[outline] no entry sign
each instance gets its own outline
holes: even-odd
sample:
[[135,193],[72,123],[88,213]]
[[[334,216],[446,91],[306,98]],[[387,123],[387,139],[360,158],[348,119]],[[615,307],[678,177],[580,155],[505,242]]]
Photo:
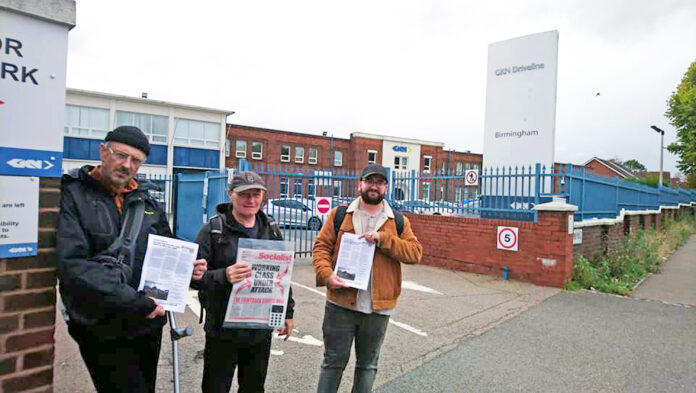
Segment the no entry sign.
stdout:
[[518,251],[518,233],[519,229],[515,227],[498,226],[497,237],[497,248],[499,249],[511,251]]
[[331,209],[332,203],[331,198],[327,197],[319,197],[317,200],[317,212],[322,215],[327,215]]

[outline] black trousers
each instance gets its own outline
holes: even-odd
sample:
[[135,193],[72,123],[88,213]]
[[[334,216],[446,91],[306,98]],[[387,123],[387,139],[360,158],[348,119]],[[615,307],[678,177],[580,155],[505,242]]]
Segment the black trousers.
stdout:
[[251,335],[242,335],[237,337],[225,338],[206,336],[204,355],[204,365],[202,387],[203,393],[228,393],[231,388],[236,367],[238,370],[239,393],[251,393],[264,392],[264,387],[269,360],[271,345],[271,331],[267,330]]
[[150,334],[130,338],[106,339],[96,336],[88,327],[68,325],[68,330],[73,339],[78,343],[81,355],[96,389],[99,393],[122,392],[141,392],[155,393],[157,366],[160,352],[162,333],[162,328],[153,329]]

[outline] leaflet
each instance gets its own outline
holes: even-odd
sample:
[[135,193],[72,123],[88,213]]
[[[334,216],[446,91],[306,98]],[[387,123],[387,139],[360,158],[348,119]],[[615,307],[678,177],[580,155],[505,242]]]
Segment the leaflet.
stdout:
[[364,238],[360,239],[358,235],[351,233],[344,233],[341,238],[341,242],[336,264],[333,272],[339,277],[350,287],[366,290],[370,279],[371,271],[375,250],[375,244],[367,242]]
[[247,279],[233,285],[223,323],[224,328],[271,329],[280,327],[284,324],[293,266],[295,249],[294,242],[240,238],[238,244],[237,262],[245,262],[251,265],[252,276]]
[[189,286],[198,249],[198,244],[177,239],[150,234],[148,238],[148,243],[141,276],[141,280],[138,289],[143,291],[152,298],[167,311],[183,313],[185,309]]

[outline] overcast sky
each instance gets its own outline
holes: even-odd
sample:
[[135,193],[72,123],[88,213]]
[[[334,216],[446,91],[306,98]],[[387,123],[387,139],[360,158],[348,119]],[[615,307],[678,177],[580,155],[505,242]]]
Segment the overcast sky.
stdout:
[[[483,153],[487,52],[490,43],[544,31],[559,30],[559,47],[555,161],[581,164],[592,157],[637,159],[651,170],[659,168],[659,135],[648,127],[654,124],[666,130],[665,145],[674,140],[676,132],[665,117],[666,102],[691,62],[696,60],[696,1],[611,0],[559,1],[522,0],[486,2],[422,0],[283,1],[77,1],[77,26],[70,32],[67,81],[68,87],[138,97],[144,91],[153,99],[236,111],[227,122],[238,124],[314,134],[324,131],[345,139],[354,131],[444,142],[446,149]],[[677,157],[665,152],[665,170],[675,171]]]

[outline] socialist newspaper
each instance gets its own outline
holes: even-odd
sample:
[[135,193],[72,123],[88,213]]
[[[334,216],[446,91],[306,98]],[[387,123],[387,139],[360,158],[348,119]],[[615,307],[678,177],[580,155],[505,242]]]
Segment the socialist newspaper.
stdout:
[[239,328],[270,329],[274,326],[272,319],[284,321],[289,293],[294,259],[294,242],[241,238],[238,245],[237,262],[245,262],[251,265],[252,273],[251,277],[233,285],[226,311],[223,326],[227,328]]

